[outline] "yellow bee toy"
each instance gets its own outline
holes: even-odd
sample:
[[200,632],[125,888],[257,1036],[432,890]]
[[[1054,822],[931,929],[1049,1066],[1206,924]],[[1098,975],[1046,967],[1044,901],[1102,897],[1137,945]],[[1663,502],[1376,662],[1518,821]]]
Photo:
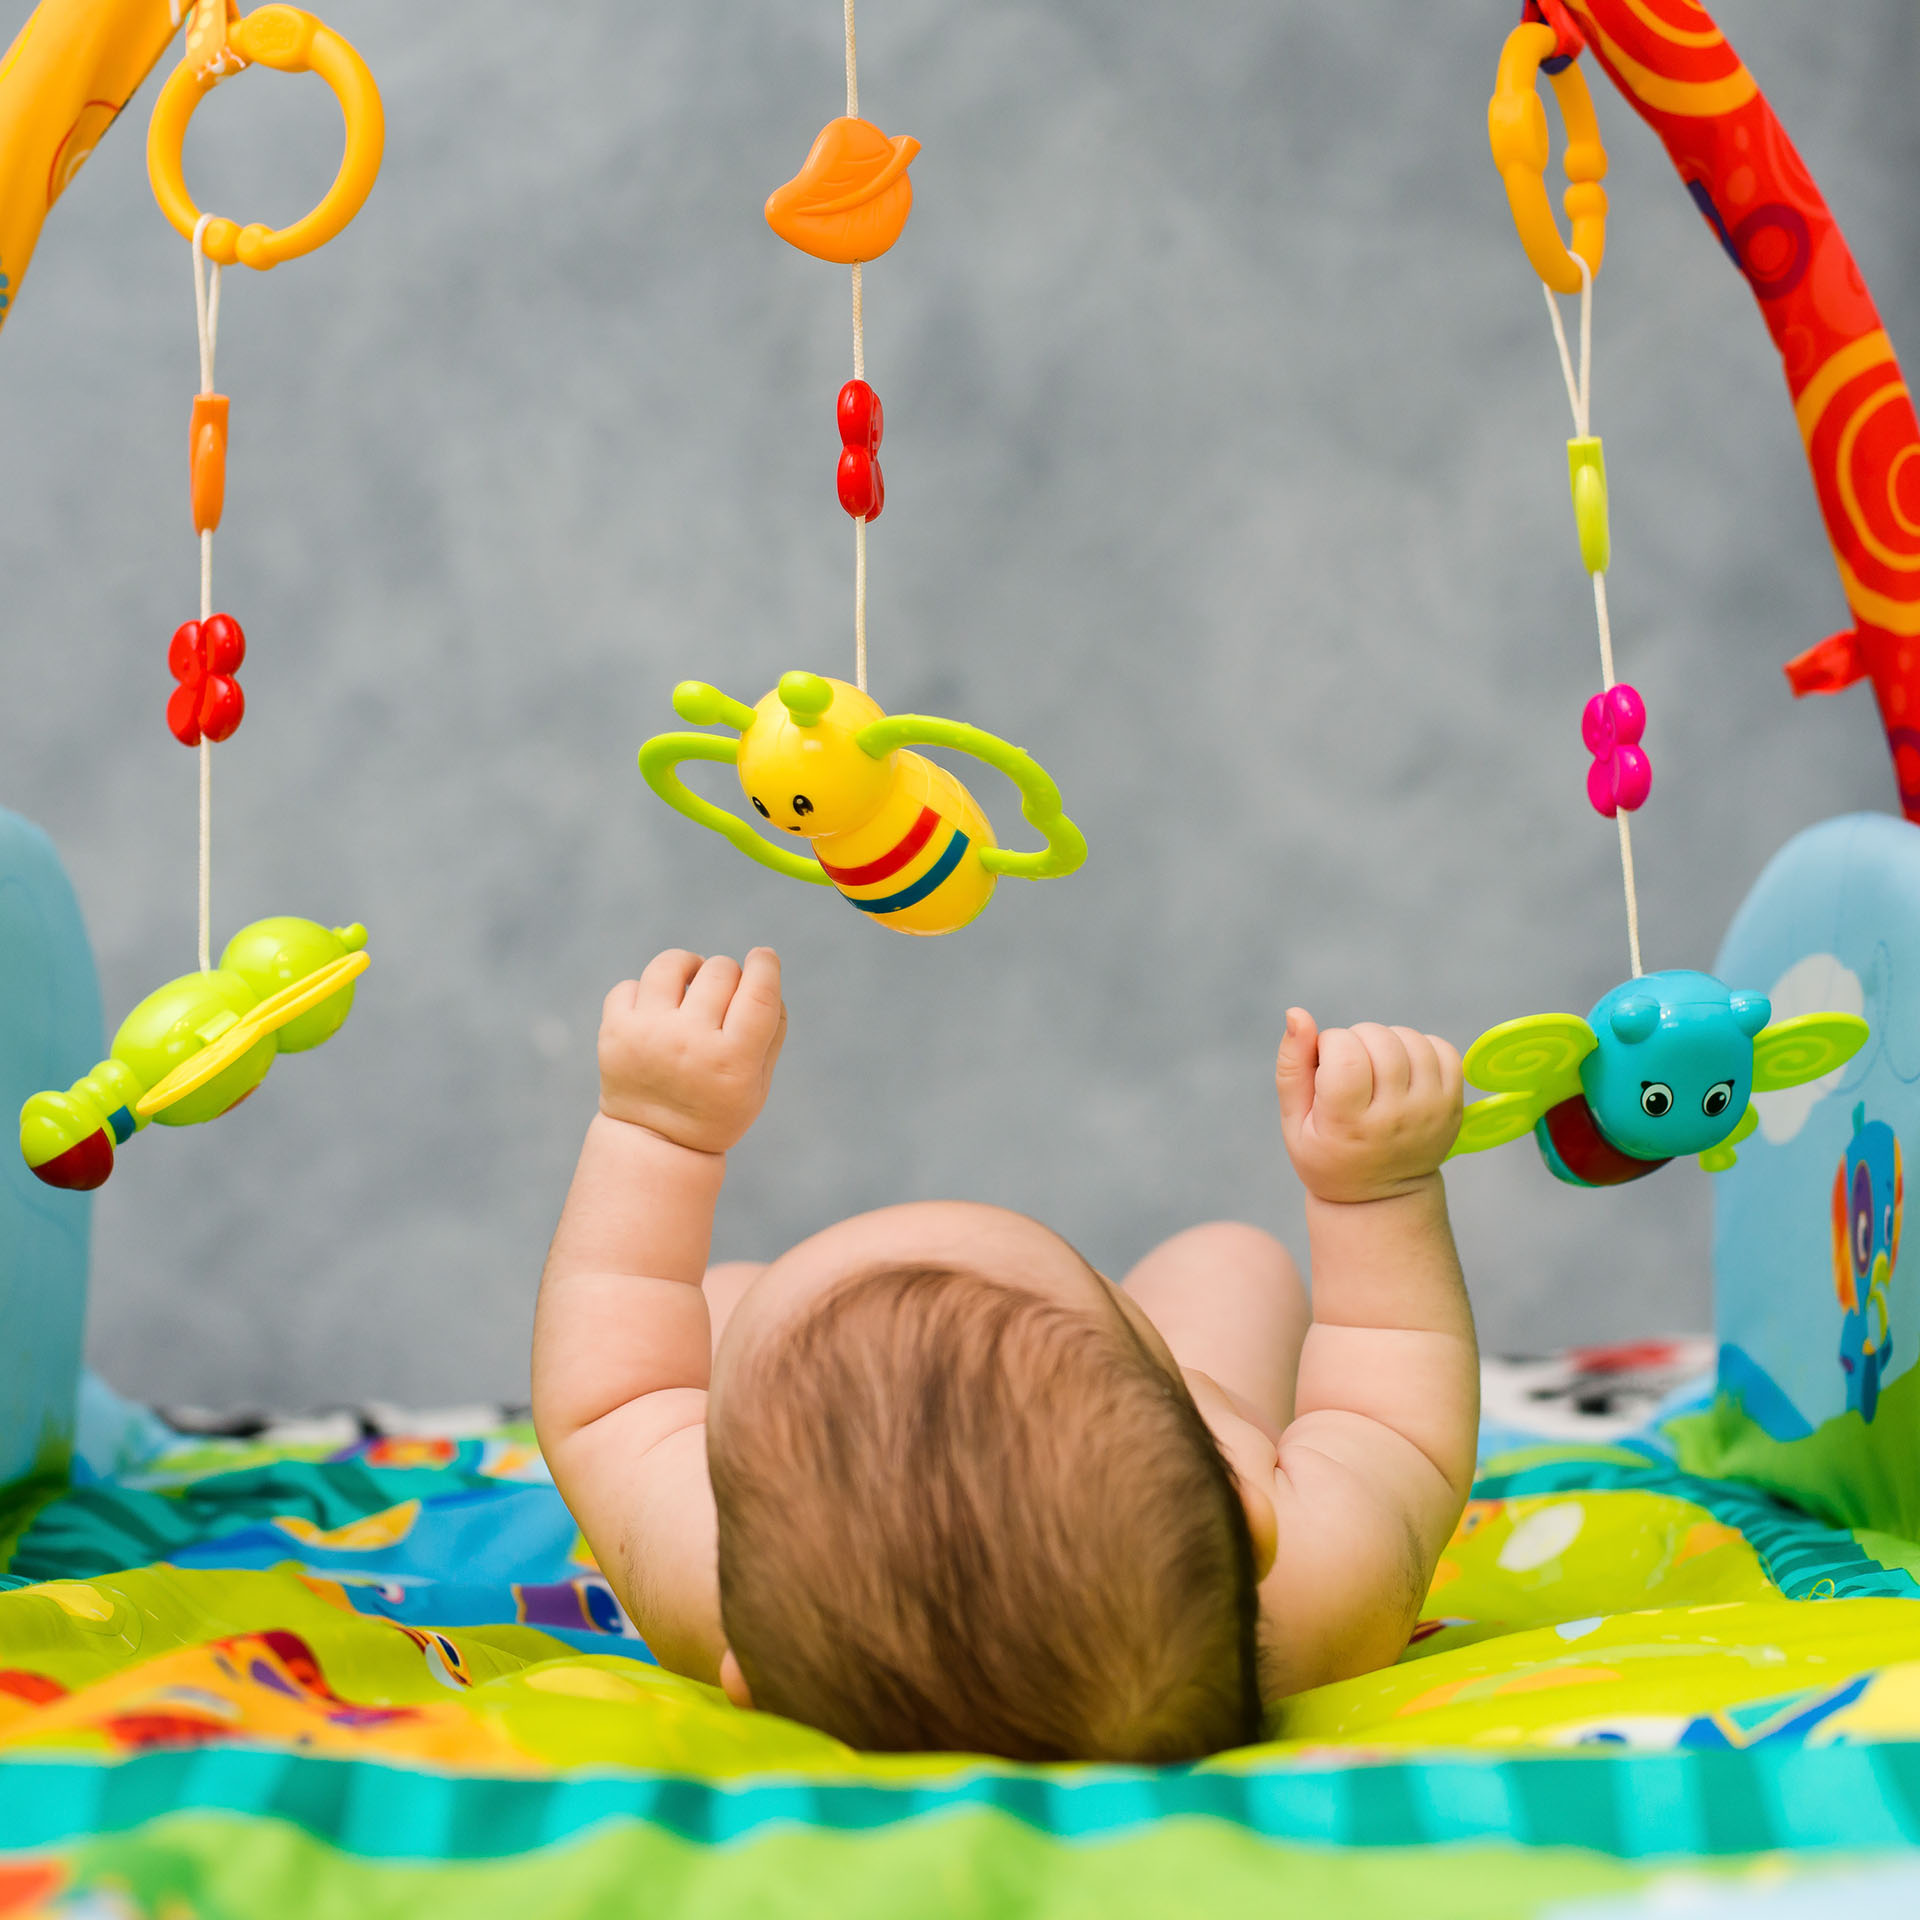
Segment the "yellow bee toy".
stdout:
[[[668,733],[648,740],[638,760],[645,781],[667,804],[733,842],[748,858],[791,877],[836,888],[856,908],[892,930],[921,935],[945,934],[969,923],[985,907],[1001,874],[1036,880],[1072,873],[1086,858],[1085,838],[1064,812],[1055,782],[1025,751],[970,725],[927,715],[887,715],[869,696],[845,681],[794,670],[753,708],[700,681],[682,682],[672,695],[675,713],[693,725],[727,724],[738,730],[738,740],[705,733]],[[1039,852],[1000,849],[985,813],[958,778],[907,747],[937,745],[970,754],[1003,772],[1021,792],[1023,816],[1047,841]],[[813,845],[811,856],[768,843],[748,821],[695,795],[679,780],[677,766],[690,758],[734,763],[747,798],[760,817]]]

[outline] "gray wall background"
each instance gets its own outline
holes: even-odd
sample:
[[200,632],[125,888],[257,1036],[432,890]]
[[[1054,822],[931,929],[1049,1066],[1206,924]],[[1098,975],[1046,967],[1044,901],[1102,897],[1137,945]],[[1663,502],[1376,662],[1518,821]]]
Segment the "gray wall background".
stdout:
[[[505,0],[328,0],[381,79],[391,123],[383,180],[348,236],[311,260],[228,279],[219,375],[235,414],[216,600],[246,624],[248,721],[217,759],[216,938],[269,911],[366,920],[376,960],[350,1027],[219,1126],[141,1136],[98,1201],[92,1357],[123,1390],[176,1403],[521,1395],[535,1278],[594,1093],[600,995],[662,945],[782,949],[794,1024],[773,1101],[730,1173],[717,1251],[765,1255],[844,1212],[914,1195],[973,1195],[1040,1213],[1116,1273],[1167,1231],[1221,1213],[1300,1231],[1269,1082],[1282,1009],[1420,1023],[1463,1042],[1497,1018],[1589,1003],[1626,969],[1613,832],[1586,809],[1577,719],[1597,669],[1564,483],[1565,406],[1546,323],[1485,150],[1484,105],[1512,4],[871,0],[861,10],[863,108],[924,143],[906,236],[868,275],[869,372],[888,407],[888,510],[873,534],[873,689],[885,705],[953,713],[1028,743],[1055,772],[1095,851],[1071,881],[1007,886],[961,936],[910,943],[744,861],[654,803],[632,762],[685,675],[755,698],[789,665],[849,671],[851,532],[833,497],[831,400],[847,369],[846,276],[773,240],[759,208],[841,102],[839,17],[827,0],[570,6],[539,37]],[[1649,965],[1705,964],[1758,867],[1799,826],[1893,796],[1869,693],[1795,705],[1778,664],[1845,620],[1772,347],[1650,134],[1596,76],[1615,212],[1597,310],[1596,420],[1609,446],[1619,661],[1649,701],[1656,789],[1636,834]],[[150,85],[54,213],[0,352],[0,531],[9,693],[0,703],[0,799],[46,824],[69,861],[99,949],[109,1030],[135,998],[193,963],[195,763],[164,731],[165,642],[198,594],[181,453],[196,368],[187,252],[149,200],[141,157]],[[1689,1167],[1610,1196],[1562,1189],[1518,1147],[1459,1166],[1449,1186],[1486,1341],[1507,1349],[1708,1323],[1708,1180]],[[1920,19],[1899,0],[1828,9],[1728,0],[1716,7],[1843,219],[1897,343],[1920,353],[1913,194]],[[338,120],[320,83],[249,73],[207,105],[188,151],[202,201],[277,224],[305,209],[335,165]]]

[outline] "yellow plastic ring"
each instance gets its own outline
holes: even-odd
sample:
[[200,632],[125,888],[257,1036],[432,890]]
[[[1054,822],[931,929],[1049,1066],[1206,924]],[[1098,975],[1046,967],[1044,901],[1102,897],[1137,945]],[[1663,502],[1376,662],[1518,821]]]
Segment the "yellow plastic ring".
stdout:
[[1548,124],[1537,86],[1541,62],[1552,55],[1558,39],[1552,26],[1532,22],[1519,25],[1506,39],[1488,112],[1489,139],[1495,164],[1503,176],[1515,225],[1532,267],[1545,284],[1561,294],[1581,291],[1581,275],[1576,253],[1597,278],[1604,254],[1607,196],[1601,183],[1608,165],[1589,91],[1576,63],[1549,77],[1568,133],[1564,165],[1569,182],[1563,204],[1573,227],[1570,248],[1558,231],[1544,182],[1550,149]]
[[[216,217],[208,222],[202,243],[207,258],[221,265],[242,264],[262,270],[317,249],[336,236],[360,210],[377,176],[384,146],[384,114],[378,88],[364,60],[349,43],[310,13],[288,5],[265,5],[231,25],[226,44],[245,62],[291,73],[316,72],[336,94],[345,122],[345,150],[334,181],[314,210],[290,226],[277,230]],[[175,68],[161,89],[150,121],[147,158],[150,181],[161,210],[183,237],[191,238],[201,213],[183,183],[182,152],[186,128],[201,100],[223,76],[220,66],[190,57]]]
[[339,957],[259,1003],[230,1028],[165,1076],[136,1103],[135,1113],[145,1121],[187,1097],[229,1067],[256,1044],[345,987],[370,965],[370,954],[363,949]]

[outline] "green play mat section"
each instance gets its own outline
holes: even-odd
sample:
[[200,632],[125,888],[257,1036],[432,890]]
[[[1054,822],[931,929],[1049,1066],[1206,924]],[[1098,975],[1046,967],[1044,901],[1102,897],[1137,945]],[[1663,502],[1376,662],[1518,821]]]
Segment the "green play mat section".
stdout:
[[0,1914],[765,1914],[1272,1913],[1276,1899],[1342,1915],[1628,1913],[1684,1870],[1732,1899],[1838,1873],[1911,1871],[1884,1861],[1920,1840],[1920,1549],[1814,1521],[1752,1490],[1686,1474],[1658,1422],[1595,1445],[1490,1427],[1476,1495],[1439,1569],[1417,1639],[1398,1666],[1287,1702],[1263,1744],[1188,1769],[1022,1768],[961,1756],[866,1757],[653,1666],[600,1577],[521,1423],[464,1433],[178,1435],[123,1409],[119,1458],[16,1501],[8,1516],[0,1613]]

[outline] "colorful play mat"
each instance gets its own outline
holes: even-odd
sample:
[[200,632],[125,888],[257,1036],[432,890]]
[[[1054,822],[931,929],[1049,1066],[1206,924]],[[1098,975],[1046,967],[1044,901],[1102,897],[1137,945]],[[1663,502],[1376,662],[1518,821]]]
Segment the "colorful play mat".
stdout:
[[552,1485],[525,1423],[504,1410],[412,1420],[388,1413],[185,1434],[87,1384],[76,1482],[7,1516],[0,1612],[0,1915],[495,1914],[1271,1914],[1275,1909],[1362,1915],[1538,1916],[1662,1911],[1675,1873],[1731,1902],[1841,1881],[1920,1892],[1879,1857],[1920,1839],[1920,1549],[1812,1520],[1765,1496],[1683,1471],[1669,1437],[1708,1397],[1707,1342],[1648,1342],[1541,1362],[1489,1364],[1481,1475],[1409,1651],[1393,1669],[1296,1697],[1275,1715],[1268,1742],[1189,1769],[1027,1768],[959,1756],[869,1757],[660,1670],[627,1624]]

